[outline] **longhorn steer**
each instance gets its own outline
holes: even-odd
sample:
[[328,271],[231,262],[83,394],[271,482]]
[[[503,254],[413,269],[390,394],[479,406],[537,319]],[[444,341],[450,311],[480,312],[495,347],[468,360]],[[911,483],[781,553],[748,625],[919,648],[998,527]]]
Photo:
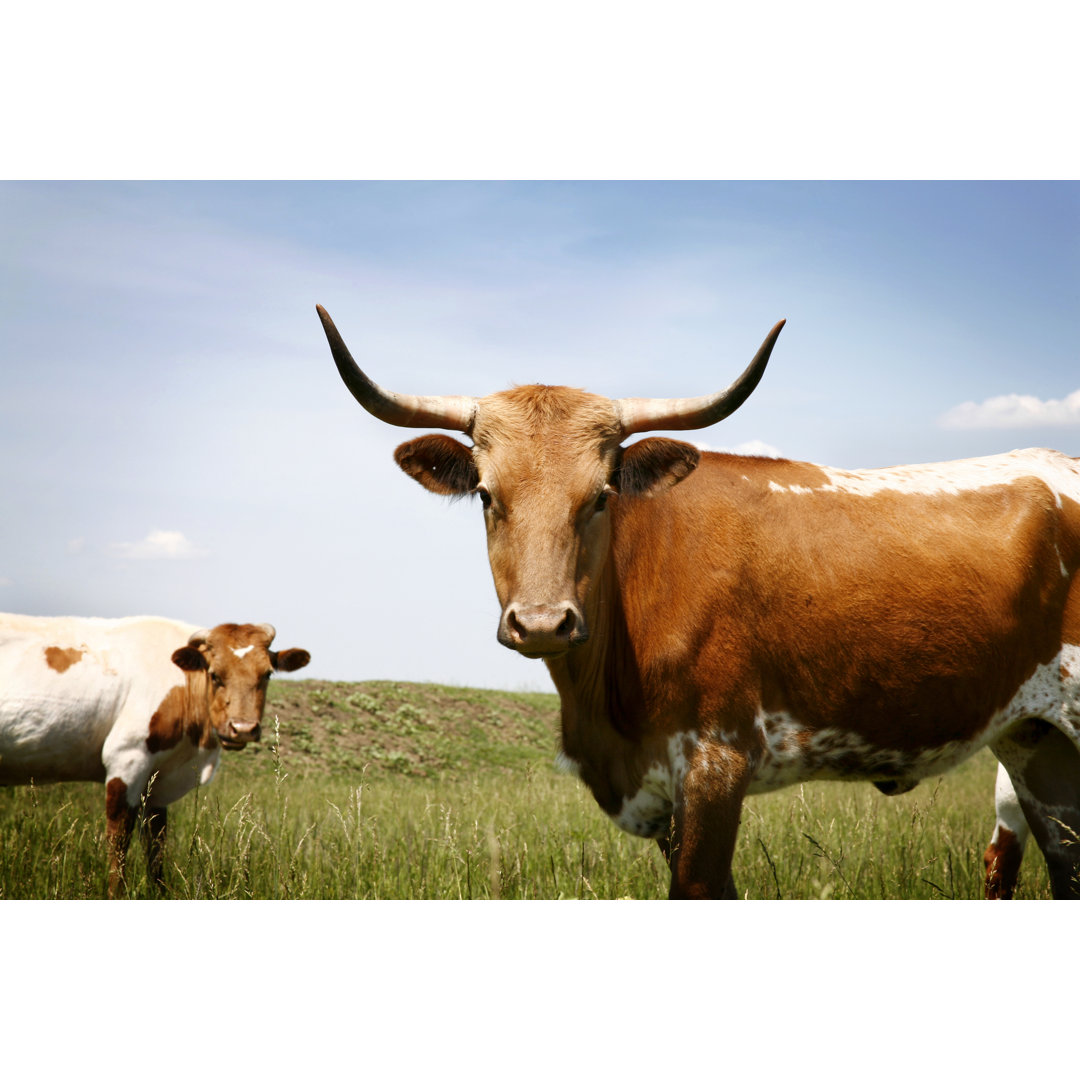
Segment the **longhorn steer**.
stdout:
[[756,387],[784,322],[776,325],[743,375],[726,392],[681,400],[610,399],[563,387],[522,386],[482,398],[416,397],[383,391],[357,367],[327,314],[318,309],[340,375],[362,406],[389,424],[459,430],[472,438],[471,448],[443,435],[424,435],[397,448],[397,464],[429,490],[445,495],[477,494],[483,504],[491,569],[501,608],[497,640],[525,656],[544,659],[561,698],[562,751],[601,806],[623,830],[659,841],[671,865],[671,897],[735,897],[731,863],[743,797],[810,779],[869,780],[887,793],[904,791],[988,746],[1004,765],[1046,860],[1055,897],[1076,896],[1080,851],[1069,830],[1080,832],[1080,601],[1073,582],[1080,563],[1080,470],[1074,460],[1049,450],[1030,450],[968,461],[853,472],[794,462],[708,453],[663,437],[621,445],[634,432],[704,428],[734,411]]
[[0,613],[0,786],[65,781],[104,781],[110,898],[124,891],[124,861],[140,804],[145,800],[146,840],[151,879],[163,889],[163,859],[168,805],[214,776],[222,749],[240,749],[259,738],[267,685],[272,671],[294,671],[307,665],[311,656],[304,649],[269,650],[275,629],[268,624],[224,624],[208,630],[162,618],[45,618]]

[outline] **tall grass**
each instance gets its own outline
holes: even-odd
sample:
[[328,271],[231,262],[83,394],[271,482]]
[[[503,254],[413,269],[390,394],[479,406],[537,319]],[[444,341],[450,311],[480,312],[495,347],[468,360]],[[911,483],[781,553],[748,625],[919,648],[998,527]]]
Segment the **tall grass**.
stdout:
[[[656,845],[621,833],[606,819],[581,784],[548,768],[528,765],[514,773],[479,770],[471,779],[427,780],[391,775],[291,777],[280,757],[263,775],[245,775],[226,758],[215,782],[171,807],[166,865],[167,896],[186,899],[302,899],[659,898],[666,895],[670,875]],[[740,895],[756,899],[974,899],[982,896],[982,850],[993,826],[994,761],[983,753],[943,779],[926,782],[908,795],[887,798],[868,785],[815,784],[750,798],[745,805],[733,872]],[[0,898],[101,898],[106,890],[103,789],[95,784],[0,789]],[[1050,897],[1043,859],[1032,846],[1023,869],[1019,898]],[[129,896],[154,898],[137,837],[128,860]]]

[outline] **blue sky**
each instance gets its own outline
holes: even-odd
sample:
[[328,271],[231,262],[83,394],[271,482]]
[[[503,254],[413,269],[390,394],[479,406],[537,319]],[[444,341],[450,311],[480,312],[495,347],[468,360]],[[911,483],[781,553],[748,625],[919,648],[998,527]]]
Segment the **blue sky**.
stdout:
[[0,609],[42,614],[164,614],[197,622],[272,621],[282,644],[310,648],[314,677],[415,679],[488,686],[549,688],[545,670],[495,643],[497,614],[478,507],[431,496],[397,470],[391,452],[409,433],[380,424],[356,406],[336,375],[314,308],[327,306],[360,364],[381,384],[408,392],[485,394],[519,382],[565,383],[612,396],[697,395],[728,384],[779,317],[789,319],[762,385],[735,416],[691,438],[715,448],[764,447],[783,456],[846,467],[868,467],[993,453],[1027,445],[1049,445],[1080,456],[1077,298],[1080,275],[1080,184],[1064,182],[726,182],[168,183],[6,182],[0,189]]

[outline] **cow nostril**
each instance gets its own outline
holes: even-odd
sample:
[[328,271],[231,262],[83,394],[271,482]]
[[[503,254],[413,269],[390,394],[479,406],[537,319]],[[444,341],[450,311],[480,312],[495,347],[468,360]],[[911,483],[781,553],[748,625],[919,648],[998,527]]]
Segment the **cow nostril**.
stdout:
[[523,626],[514,610],[511,609],[507,614],[507,626],[512,637],[518,641],[524,641],[528,635],[527,629]]
[[555,633],[557,638],[566,638],[570,637],[574,630],[576,625],[576,617],[573,608],[568,608],[563,618],[557,627]]

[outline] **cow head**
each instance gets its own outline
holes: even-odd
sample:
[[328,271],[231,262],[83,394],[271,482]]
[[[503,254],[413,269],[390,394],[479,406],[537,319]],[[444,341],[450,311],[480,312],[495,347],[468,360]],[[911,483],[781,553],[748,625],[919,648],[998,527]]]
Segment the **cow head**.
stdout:
[[309,664],[310,655],[306,650],[293,648],[277,652],[269,648],[276,632],[270,624],[223,624],[208,630],[201,630],[191,635],[187,645],[174,650],[172,662],[187,672],[205,672],[210,720],[221,743],[227,749],[241,749],[249,742],[259,740],[268,682],[273,671],[295,671]]
[[326,311],[317,308],[341,377],[360,404],[377,417],[396,426],[441,428],[466,433],[474,444],[468,447],[446,435],[426,435],[398,446],[394,456],[400,467],[430,491],[447,496],[477,495],[484,509],[491,568],[501,609],[497,640],[527,657],[552,658],[589,639],[586,601],[603,565],[610,537],[609,498],[648,497],[678,483],[696,468],[700,454],[691,444],[653,437],[625,447],[621,443],[631,434],[656,430],[688,430],[708,426],[730,414],[749,396],[759,381],[784,322],[775,325],[748,368],[728,389],[705,397],[686,399],[611,399],[564,387],[523,386],[484,397],[420,397],[387,392],[372,382],[355,363]]

